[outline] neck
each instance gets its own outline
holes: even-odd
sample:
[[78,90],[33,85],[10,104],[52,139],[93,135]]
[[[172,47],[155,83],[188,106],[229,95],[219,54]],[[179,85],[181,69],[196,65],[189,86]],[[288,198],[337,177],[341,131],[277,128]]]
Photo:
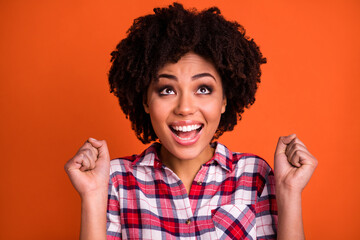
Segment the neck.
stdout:
[[209,144],[196,158],[192,159],[180,159],[175,156],[169,152],[166,148],[162,146],[160,152],[160,158],[162,162],[176,174],[181,180],[184,184],[187,189],[188,193],[189,193],[192,181],[193,181],[197,173],[200,169],[202,165],[207,162],[213,157],[214,153],[214,149]]

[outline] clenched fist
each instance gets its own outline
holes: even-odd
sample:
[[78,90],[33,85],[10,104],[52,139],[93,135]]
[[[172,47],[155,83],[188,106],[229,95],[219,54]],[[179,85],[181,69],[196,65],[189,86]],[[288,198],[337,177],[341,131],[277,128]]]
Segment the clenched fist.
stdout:
[[281,190],[292,191],[296,192],[301,193],[304,188],[309,181],[318,163],[315,157],[311,154],[303,143],[297,138],[295,134],[293,134],[284,137],[280,137],[276,148],[274,160],[274,171],[277,188],[281,188]]
[[66,163],[64,168],[70,179],[74,187],[78,192],[82,198],[89,194],[97,194],[98,192],[102,192],[107,191],[108,182],[109,180],[110,160],[108,148],[105,140],[96,140],[90,137],[78,151],[75,156]]

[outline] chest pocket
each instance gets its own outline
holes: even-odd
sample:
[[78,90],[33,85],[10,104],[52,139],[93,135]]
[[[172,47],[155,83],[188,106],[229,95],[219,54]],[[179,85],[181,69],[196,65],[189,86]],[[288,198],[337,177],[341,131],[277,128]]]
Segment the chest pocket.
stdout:
[[218,239],[224,240],[227,239],[256,239],[256,224],[255,211],[253,205],[237,204],[232,204],[230,205],[224,205],[212,210],[212,218],[215,228]]

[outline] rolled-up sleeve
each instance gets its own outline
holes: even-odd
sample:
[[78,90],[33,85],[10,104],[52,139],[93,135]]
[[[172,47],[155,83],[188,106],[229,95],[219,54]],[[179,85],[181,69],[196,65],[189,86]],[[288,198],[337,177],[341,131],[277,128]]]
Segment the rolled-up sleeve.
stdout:
[[259,190],[259,194],[256,202],[255,209],[256,211],[257,239],[277,239],[277,228],[278,216],[276,200],[275,193],[275,183],[274,174],[270,167],[269,168],[268,173],[263,177],[264,183]]
[[119,195],[118,184],[117,180],[116,175],[112,170],[112,168],[111,167],[110,176],[110,177],[108,189],[108,195],[107,216],[107,240],[117,240],[121,239],[121,233],[120,214]]

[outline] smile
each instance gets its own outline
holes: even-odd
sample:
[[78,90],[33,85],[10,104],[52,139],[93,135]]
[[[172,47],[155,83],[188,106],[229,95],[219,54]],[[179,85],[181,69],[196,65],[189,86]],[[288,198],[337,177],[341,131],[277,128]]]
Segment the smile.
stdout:
[[171,127],[174,131],[183,132],[188,132],[196,130],[202,127],[202,125],[197,124],[195,125],[175,126],[171,126]]
[[173,134],[172,134],[175,139],[176,142],[182,145],[189,145],[194,143],[199,139],[201,130],[202,130],[203,126],[202,124],[192,124],[190,125],[171,125],[169,126]]

